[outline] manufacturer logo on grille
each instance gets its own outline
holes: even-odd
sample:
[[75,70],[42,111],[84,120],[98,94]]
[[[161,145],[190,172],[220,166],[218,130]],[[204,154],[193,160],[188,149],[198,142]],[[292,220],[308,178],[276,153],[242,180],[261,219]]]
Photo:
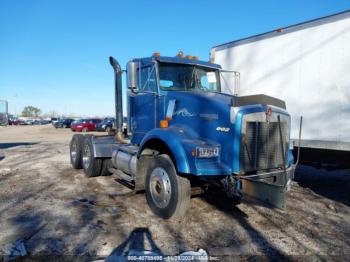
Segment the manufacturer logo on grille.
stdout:
[[266,122],[269,122],[271,118],[272,114],[272,108],[270,107],[268,107],[265,113],[266,115]]

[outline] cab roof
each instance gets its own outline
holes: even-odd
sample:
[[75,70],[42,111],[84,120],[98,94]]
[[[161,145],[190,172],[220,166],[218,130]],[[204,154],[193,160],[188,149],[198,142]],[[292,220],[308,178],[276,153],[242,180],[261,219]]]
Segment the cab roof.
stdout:
[[160,62],[169,63],[173,63],[191,65],[195,65],[212,68],[217,69],[221,69],[221,66],[217,64],[212,63],[198,60],[183,58],[176,57],[156,56],[151,56],[153,57],[149,57],[143,58],[133,59],[133,61],[137,61],[142,63],[143,64],[147,64],[155,60]]

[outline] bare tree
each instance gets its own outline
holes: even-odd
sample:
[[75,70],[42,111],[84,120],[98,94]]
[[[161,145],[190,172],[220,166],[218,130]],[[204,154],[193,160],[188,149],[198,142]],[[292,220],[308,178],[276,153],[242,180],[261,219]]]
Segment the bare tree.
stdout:
[[41,111],[39,108],[32,106],[28,106],[24,107],[24,108],[22,112],[22,116],[27,117],[38,117],[40,115]]

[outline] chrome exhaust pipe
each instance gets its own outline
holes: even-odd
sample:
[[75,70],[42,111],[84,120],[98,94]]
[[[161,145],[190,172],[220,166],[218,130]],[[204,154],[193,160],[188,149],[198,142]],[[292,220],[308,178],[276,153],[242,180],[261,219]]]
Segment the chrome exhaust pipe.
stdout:
[[116,132],[115,139],[120,143],[127,143],[129,142],[124,136],[122,128],[123,128],[123,115],[122,94],[122,70],[117,60],[111,56],[110,55],[109,60],[110,63],[113,68],[115,76],[115,101],[116,121],[115,119]]

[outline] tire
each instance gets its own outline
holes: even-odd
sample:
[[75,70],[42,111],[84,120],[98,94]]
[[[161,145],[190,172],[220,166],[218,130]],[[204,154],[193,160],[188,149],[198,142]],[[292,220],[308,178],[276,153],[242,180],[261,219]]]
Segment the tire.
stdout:
[[113,167],[113,165],[111,161],[111,159],[103,159],[102,164],[101,174],[99,175],[104,176],[108,176],[112,174],[109,170],[109,168]]
[[84,136],[84,141],[82,149],[82,166],[84,170],[85,175],[88,177],[95,177],[100,175],[101,173],[102,163],[102,159],[96,158],[94,158],[93,151],[92,137],[91,135],[88,135]]
[[74,134],[70,143],[70,161],[73,168],[77,169],[81,169],[82,167],[82,149],[84,141],[84,136],[80,134]]
[[154,157],[150,162],[147,169],[146,178],[146,199],[151,210],[157,215],[165,219],[175,219],[183,217],[190,205],[191,193],[191,185],[189,179],[178,175],[171,159],[167,154],[163,154]]

